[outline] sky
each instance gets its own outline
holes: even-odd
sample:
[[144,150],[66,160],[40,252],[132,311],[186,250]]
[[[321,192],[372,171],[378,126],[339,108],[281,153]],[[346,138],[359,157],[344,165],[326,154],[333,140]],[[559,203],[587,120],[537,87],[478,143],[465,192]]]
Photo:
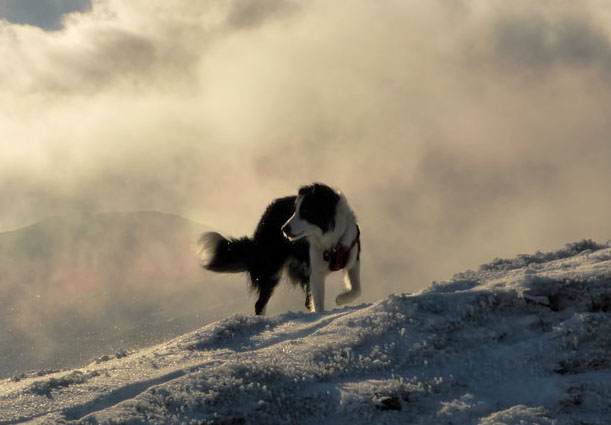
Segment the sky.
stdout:
[[583,238],[611,240],[609,182],[611,178],[611,8],[607,1],[395,0],[282,1],[112,0],[42,2],[0,1],[0,92],[0,191],[6,201],[0,207],[0,231],[12,230],[46,218],[75,212],[152,210],[180,215],[230,235],[251,234],[263,210],[273,198],[296,193],[300,186],[318,180],[343,190],[359,219],[363,241],[363,301],[373,301],[389,293],[413,291],[496,257],[556,248]]
[[62,15],[77,11],[83,11],[89,9],[91,5],[90,0],[0,0],[0,17],[13,23],[34,25],[47,30],[58,30],[62,28]]

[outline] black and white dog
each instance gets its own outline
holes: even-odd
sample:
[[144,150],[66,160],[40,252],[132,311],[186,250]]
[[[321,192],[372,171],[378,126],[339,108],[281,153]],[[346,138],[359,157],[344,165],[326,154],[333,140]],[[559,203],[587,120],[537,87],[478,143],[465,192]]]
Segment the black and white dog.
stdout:
[[259,294],[254,310],[257,315],[264,314],[266,304],[283,274],[293,283],[301,285],[306,294],[305,306],[311,311],[319,312],[324,311],[325,278],[330,272],[345,269],[345,279],[346,291],[336,297],[337,305],[348,304],[360,295],[360,232],[355,216],[344,195],[323,184],[318,183],[300,188],[298,195],[276,199],[269,205],[259,222],[253,237],[227,238],[215,232],[207,232],[201,236],[198,246],[203,268],[208,270],[227,273],[248,272],[253,289]]

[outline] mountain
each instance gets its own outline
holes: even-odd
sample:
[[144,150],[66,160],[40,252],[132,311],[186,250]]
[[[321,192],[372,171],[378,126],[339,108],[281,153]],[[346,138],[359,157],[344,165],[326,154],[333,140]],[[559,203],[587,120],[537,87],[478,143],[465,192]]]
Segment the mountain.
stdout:
[[[203,226],[177,216],[153,212],[78,214],[50,219],[15,231],[0,234],[0,362],[0,377],[8,377],[20,371],[76,367],[104,354],[158,343],[202,326],[227,314],[227,305],[233,305],[232,288],[226,285],[214,295],[214,303],[206,302],[215,278],[202,272],[192,248]],[[244,292],[243,285],[239,285],[240,295]]]
[[407,424],[609,424],[611,401],[611,246],[583,240],[558,251],[501,259],[435,284],[418,293],[393,295],[373,304],[337,309],[324,313],[288,313],[275,317],[231,316],[165,343],[142,350],[103,357],[83,368],[52,373],[30,373],[0,382],[0,424],[35,423],[120,424]]

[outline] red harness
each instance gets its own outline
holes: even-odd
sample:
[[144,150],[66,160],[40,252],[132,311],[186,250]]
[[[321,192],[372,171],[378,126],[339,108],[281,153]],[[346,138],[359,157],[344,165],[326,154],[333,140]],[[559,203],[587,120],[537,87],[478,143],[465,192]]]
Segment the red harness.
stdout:
[[352,249],[358,244],[360,244],[360,232],[358,232],[357,236],[350,246],[347,247],[342,245],[340,243],[334,248],[330,250],[326,250],[323,254],[323,257],[325,261],[329,262],[329,271],[338,271],[346,267],[349,260]]

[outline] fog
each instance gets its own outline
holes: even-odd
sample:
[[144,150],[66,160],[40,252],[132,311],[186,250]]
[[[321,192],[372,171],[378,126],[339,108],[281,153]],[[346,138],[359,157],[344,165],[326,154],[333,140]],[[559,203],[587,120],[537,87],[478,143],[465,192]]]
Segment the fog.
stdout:
[[[372,302],[390,293],[414,291],[496,257],[556,248],[581,238],[610,239],[611,122],[608,118],[611,102],[611,10],[605,1],[590,0],[582,2],[474,0],[299,1],[95,0],[90,11],[65,15],[59,32],[0,21],[0,188],[4,201],[0,209],[0,231],[8,231],[46,218],[77,212],[153,210],[176,214],[234,236],[252,233],[260,214],[273,198],[295,193],[299,186],[318,180],[343,190],[357,214],[363,235],[363,302]],[[290,298],[299,307],[303,301],[296,291],[280,290],[278,299]],[[277,300],[271,314],[287,309]],[[340,291],[335,277],[330,295]]]

